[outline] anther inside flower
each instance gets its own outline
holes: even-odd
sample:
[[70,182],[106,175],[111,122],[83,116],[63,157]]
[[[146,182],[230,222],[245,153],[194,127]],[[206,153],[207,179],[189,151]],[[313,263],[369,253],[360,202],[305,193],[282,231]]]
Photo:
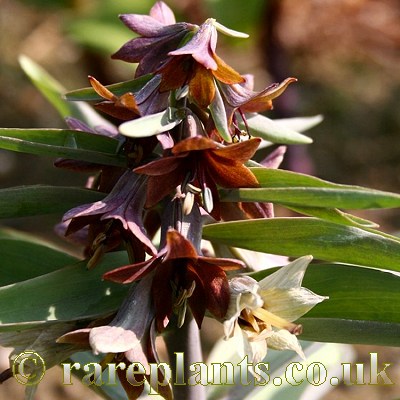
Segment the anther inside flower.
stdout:
[[[166,196],[174,191],[176,187],[184,182],[200,189],[205,196],[211,194],[214,207],[207,207],[207,204],[203,204],[208,212],[215,218],[219,219],[219,200],[217,185],[225,188],[258,187],[258,182],[254,175],[244,164],[255,152],[262,139],[256,138],[227,146],[223,146],[208,138],[200,136],[194,136],[181,141],[172,148],[172,156],[162,158],[135,169],[136,173],[149,175],[147,190],[146,207],[150,207],[156,204]],[[190,178],[186,179],[189,173]]]
[[225,338],[237,337],[239,345],[238,350],[241,356],[247,354],[254,364],[262,360],[267,353],[267,347],[282,350],[293,350],[304,358],[304,354],[296,337],[301,333],[301,325],[293,323],[317,304],[326,299],[302,287],[301,283],[306,269],[313,257],[305,256],[294,261],[259,282],[248,276],[240,276],[232,278],[229,282],[231,293],[231,301],[224,324]]
[[165,245],[156,256],[146,261],[118,268],[105,274],[104,279],[127,284],[141,279],[154,270],[154,276],[151,291],[155,309],[157,331],[162,331],[167,325],[174,309],[177,313],[182,323],[187,304],[189,306],[198,325],[200,327],[206,311],[207,310],[217,318],[224,318],[228,308],[230,296],[226,270],[234,270],[245,267],[242,262],[234,259],[207,257],[200,256],[190,241],[186,239],[177,231],[171,229],[167,232]]

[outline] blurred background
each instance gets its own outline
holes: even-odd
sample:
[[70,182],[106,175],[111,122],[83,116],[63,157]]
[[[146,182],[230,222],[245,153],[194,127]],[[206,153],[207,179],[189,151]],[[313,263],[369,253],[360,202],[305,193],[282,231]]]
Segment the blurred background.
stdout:
[[[218,53],[239,72],[255,74],[256,90],[290,76],[298,77],[298,83],[291,86],[274,104],[275,108],[267,116],[274,118],[323,114],[324,122],[306,133],[315,140],[311,146],[291,146],[283,168],[311,174],[338,183],[354,184],[400,193],[400,1],[392,0],[168,0],[167,4],[174,10],[178,20],[199,23],[212,16],[226,26],[251,34],[247,40],[219,37]],[[144,0],[0,0],[0,127],[65,127],[64,122],[24,75],[18,63],[18,56],[24,54],[40,64],[69,90],[88,86],[87,75],[92,75],[105,85],[133,78],[133,65],[110,60],[110,55],[134,35],[116,17],[122,13],[147,13],[154,1]],[[27,184],[82,185],[86,177],[53,168],[51,159],[0,150],[0,188]],[[325,400],[363,398],[367,400],[400,398],[400,350],[356,345],[359,361],[367,360],[370,351],[377,351],[384,361],[395,363],[391,373],[398,377],[393,387],[341,386],[325,396]],[[5,226],[27,230],[48,238],[60,216],[50,216],[44,219],[30,218],[1,222]],[[398,209],[357,213],[378,223],[384,231],[391,233],[400,232],[400,214]],[[56,381],[41,392],[39,399],[77,399],[83,396],[74,384],[74,390],[68,390]],[[6,390],[23,392],[8,381],[0,390],[0,399],[15,398]]]

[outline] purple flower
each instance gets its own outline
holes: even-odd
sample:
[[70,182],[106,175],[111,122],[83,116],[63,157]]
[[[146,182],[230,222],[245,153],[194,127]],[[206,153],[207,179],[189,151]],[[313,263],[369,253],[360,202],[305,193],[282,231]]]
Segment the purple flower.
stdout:
[[127,27],[141,36],[131,40],[122,46],[112,57],[112,58],[130,62],[139,63],[136,73],[136,77],[151,73],[158,69],[172,57],[168,53],[178,48],[185,36],[196,28],[196,26],[188,23],[176,23],[174,15],[171,9],[163,2],[159,0],[151,9],[149,15],[129,14],[124,14],[119,17]]
[[143,248],[150,254],[155,254],[156,250],[146,232],[143,221],[143,212],[146,192],[145,187],[147,183],[147,177],[143,175],[138,175],[128,169],[120,178],[112,190],[103,200],[92,203],[79,206],[68,211],[63,218],[64,222],[69,221],[66,235],[76,232],[89,225],[96,234],[92,234],[92,254],[94,264],[97,259],[96,252],[100,255],[104,252],[117,247],[123,240],[131,245],[138,253],[137,259],[144,259],[144,253]]

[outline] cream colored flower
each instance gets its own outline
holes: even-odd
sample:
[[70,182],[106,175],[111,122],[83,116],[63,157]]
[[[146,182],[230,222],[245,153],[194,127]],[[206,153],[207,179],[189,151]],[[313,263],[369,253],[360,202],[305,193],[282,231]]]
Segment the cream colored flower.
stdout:
[[296,336],[300,334],[302,327],[292,322],[302,316],[317,304],[328,298],[320,296],[301,286],[302,281],[307,267],[312,260],[312,256],[304,256],[290,263],[259,282],[248,276],[233,277],[229,282],[231,294],[230,304],[224,324],[225,339],[234,338],[237,342],[238,351],[240,356],[248,356],[248,361],[254,365],[262,360],[266,356],[268,347],[279,350],[293,350],[303,358],[305,357]]

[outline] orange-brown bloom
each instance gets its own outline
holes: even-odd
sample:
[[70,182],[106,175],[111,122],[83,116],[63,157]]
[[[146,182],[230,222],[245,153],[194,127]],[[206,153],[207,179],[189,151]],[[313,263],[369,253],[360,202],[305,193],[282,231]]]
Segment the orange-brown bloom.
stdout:
[[[203,195],[203,205],[207,211],[211,213],[213,217],[219,219],[219,200],[217,185],[226,188],[257,187],[258,183],[253,173],[243,164],[252,157],[262,139],[255,138],[239,143],[227,146],[223,146],[208,138],[200,136],[194,136],[181,141],[172,148],[172,156],[162,158],[135,169],[136,173],[148,175],[146,206],[150,207],[156,204],[166,196],[175,190],[178,185],[189,184],[200,189]],[[213,206],[204,203],[207,196],[212,198]]]

